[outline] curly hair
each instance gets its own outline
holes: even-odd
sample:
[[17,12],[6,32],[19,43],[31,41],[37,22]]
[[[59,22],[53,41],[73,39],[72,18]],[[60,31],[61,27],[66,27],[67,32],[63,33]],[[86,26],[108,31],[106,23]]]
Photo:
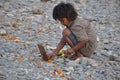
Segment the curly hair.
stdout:
[[70,21],[71,21],[75,20],[78,14],[77,13],[73,6],[74,5],[72,5],[69,3],[62,3],[64,2],[60,3],[54,7],[53,12],[53,18],[56,20],[60,20],[61,22],[62,18],[66,18]]

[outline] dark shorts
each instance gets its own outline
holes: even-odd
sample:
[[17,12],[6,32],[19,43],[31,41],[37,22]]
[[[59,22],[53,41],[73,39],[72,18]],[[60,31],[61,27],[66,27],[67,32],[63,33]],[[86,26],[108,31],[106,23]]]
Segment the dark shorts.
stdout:
[[69,37],[73,44],[75,45],[79,42],[78,41],[76,37],[72,32]]

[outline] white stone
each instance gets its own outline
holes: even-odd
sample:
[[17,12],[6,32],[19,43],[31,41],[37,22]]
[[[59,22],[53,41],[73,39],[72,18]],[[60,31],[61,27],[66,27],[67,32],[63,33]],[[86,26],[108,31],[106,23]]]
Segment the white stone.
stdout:
[[0,35],[6,35],[7,33],[4,29],[0,29]]
[[67,68],[71,71],[74,71],[74,68],[72,67]]
[[98,36],[97,38],[97,42],[101,41],[100,40]]
[[108,39],[105,39],[104,38],[103,43],[108,44],[109,42],[109,40]]

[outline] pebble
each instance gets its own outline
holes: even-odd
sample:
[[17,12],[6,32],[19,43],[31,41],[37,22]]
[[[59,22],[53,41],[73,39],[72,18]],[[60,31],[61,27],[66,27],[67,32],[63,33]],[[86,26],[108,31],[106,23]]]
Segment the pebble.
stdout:
[[0,73],[0,80],[6,80],[6,76]]
[[39,9],[36,9],[32,11],[33,14],[37,14],[41,15],[43,12],[43,11]]
[[111,55],[109,58],[111,61],[115,61],[120,62],[120,56]]
[[118,75],[117,73],[117,78],[120,79],[120,72]]
[[0,29],[0,35],[6,35],[7,34],[6,30],[2,29]]
[[4,4],[0,3],[0,8],[4,6],[2,5]]

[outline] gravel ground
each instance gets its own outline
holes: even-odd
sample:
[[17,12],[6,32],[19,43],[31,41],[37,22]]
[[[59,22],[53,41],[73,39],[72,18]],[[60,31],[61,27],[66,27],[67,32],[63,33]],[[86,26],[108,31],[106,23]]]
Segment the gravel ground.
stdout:
[[[65,0],[12,0],[0,0],[0,80],[120,80],[120,50],[120,15],[119,17],[120,11],[120,0]],[[75,7],[80,17],[93,20],[91,23],[95,29],[97,33],[98,39],[98,46],[96,50],[94,55],[93,55],[89,58],[84,57],[76,60],[74,61],[70,61],[70,60],[66,58],[57,57],[53,60],[55,61],[50,61],[46,62],[42,60],[37,45],[38,44],[42,43],[45,47],[47,51],[47,53],[51,53],[53,51],[49,48],[54,48],[58,45],[57,44],[61,38],[61,33],[64,27],[59,23],[57,23],[53,20],[52,15],[52,11],[53,7],[61,1],[68,2],[72,3]],[[66,49],[69,46],[65,46]]]

